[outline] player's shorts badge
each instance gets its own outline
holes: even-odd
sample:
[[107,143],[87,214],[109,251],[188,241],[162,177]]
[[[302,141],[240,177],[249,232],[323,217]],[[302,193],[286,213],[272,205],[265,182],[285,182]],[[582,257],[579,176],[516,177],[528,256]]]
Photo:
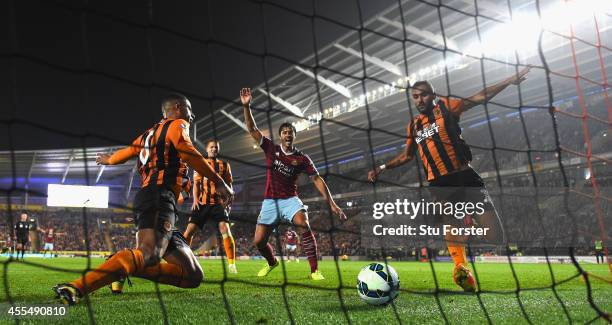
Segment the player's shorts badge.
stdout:
[[170,222],[168,221],[164,221],[163,227],[166,232],[170,232],[172,228],[172,226]]

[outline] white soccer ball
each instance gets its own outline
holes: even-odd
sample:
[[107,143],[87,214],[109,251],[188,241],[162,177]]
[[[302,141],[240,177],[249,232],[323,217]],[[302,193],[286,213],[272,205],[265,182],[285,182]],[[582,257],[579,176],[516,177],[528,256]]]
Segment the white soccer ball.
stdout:
[[400,280],[397,273],[390,265],[381,263],[371,263],[363,268],[358,275],[357,286],[359,295],[366,303],[374,305],[381,305],[389,303],[399,295]]

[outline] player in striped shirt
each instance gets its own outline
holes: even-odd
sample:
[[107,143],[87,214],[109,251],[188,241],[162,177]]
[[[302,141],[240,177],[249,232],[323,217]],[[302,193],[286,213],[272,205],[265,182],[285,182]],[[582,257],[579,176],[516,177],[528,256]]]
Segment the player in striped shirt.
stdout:
[[[194,172],[193,196],[192,213],[185,231],[184,236],[191,247],[192,240],[198,229],[202,230],[207,220],[211,219],[218,224],[219,230],[222,236],[228,263],[229,272],[235,274],[237,273],[235,262],[235,242],[230,229],[229,214],[229,206],[224,206],[217,195],[216,186],[213,181]],[[207,156],[205,160],[224,181],[231,187],[233,180],[229,162],[218,159],[220,145],[218,141],[214,139],[207,140],[206,149]]]
[[[53,288],[57,298],[64,304],[75,305],[80,298],[127,276],[136,276],[160,283],[185,288],[194,288],[199,286],[203,278],[201,267],[181,233],[174,228],[177,215],[177,202],[181,193],[190,181],[188,177],[188,165],[199,173],[213,180],[218,187],[218,193],[223,201],[229,203],[233,196],[233,190],[218,176],[193,145],[189,136],[189,126],[194,117],[191,110],[191,103],[185,96],[178,94],[170,94],[162,100],[163,119],[135,139],[130,146],[123,148],[110,155],[106,154],[97,156],[96,163],[103,165],[112,165],[121,164],[138,157],[137,165],[142,179],[142,187],[138,192],[134,200],[135,221],[138,231],[136,235],[136,248],[122,250],[116,253],[96,269],[91,271],[69,283],[59,284]],[[160,263],[162,258],[168,263]]]
[[347,219],[343,212],[334,201],[325,181],[319,174],[310,158],[293,146],[296,134],[296,130],[291,123],[282,123],[278,131],[281,144],[274,144],[271,139],[263,135],[256,125],[251,112],[250,105],[252,97],[250,88],[243,88],[240,93],[246,125],[249,133],[260,145],[266,156],[267,178],[264,199],[257,223],[254,239],[254,244],[268,263],[259,271],[258,276],[263,277],[280,264],[275,258],[273,248],[268,242],[271,233],[278,225],[283,220],[291,223],[300,229],[302,249],[308,259],[311,270],[310,279],[315,280],[324,280],[323,276],[318,269],[318,250],[316,240],[308,222],[307,208],[298,197],[297,186],[297,179],[300,173],[304,173],[310,176],[315,186],[328,203],[330,210],[342,220]]
[[[517,85],[524,80],[530,68],[525,68],[515,75],[487,88],[464,100],[460,100],[437,96],[432,85],[427,81],[419,81],[412,84],[411,96],[419,114],[412,119],[407,128],[407,140],[405,150],[393,159],[369,172],[368,179],[373,182],[386,169],[392,169],[411,161],[418,151],[432,193],[437,201],[485,203],[484,213],[479,216],[470,216],[460,221],[468,225],[474,221],[480,226],[490,226],[489,240],[503,240],[503,229],[498,215],[486,190],[484,182],[469,164],[472,158],[470,149],[461,136],[461,129],[458,124],[461,114],[473,107],[484,103],[512,84]],[[466,291],[471,292],[476,291],[476,284],[467,262],[465,248],[467,237],[446,235],[447,246],[455,265],[453,276],[454,281]],[[458,226],[458,219],[452,217],[444,222]],[[446,188],[443,193],[439,188]]]

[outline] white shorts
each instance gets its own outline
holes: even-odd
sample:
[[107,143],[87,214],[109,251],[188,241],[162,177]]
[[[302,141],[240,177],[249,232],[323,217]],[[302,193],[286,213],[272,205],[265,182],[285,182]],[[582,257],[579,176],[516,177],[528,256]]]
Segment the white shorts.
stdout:
[[54,247],[54,244],[52,243],[45,243],[43,250],[46,250],[44,251],[48,250],[53,251]]
[[307,211],[308,206],[303,204],[303,202],[296,196],[284,199],[263,199],[261,210],[257,220],[257,224],[277,226],[282,220],[291,223],[295,214],[302,210]]
[[292,252],[296,250],[297,246],[298,245],[293,245],[287,244],[286,247],[287,250]]

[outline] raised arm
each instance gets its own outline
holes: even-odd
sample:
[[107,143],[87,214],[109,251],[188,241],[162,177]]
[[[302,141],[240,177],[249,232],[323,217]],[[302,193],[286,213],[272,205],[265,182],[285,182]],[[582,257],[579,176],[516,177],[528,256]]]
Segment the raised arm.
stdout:
[[263,136],[261,132],[257,127],[255,122],[250,108],[250,104],[252,99],[251,88],[243,88],[240,92],[240,98],[243,106],[245,122],[249,133],[257,142],[259,145]]
[[132,158],[137,156],[142,148],[140,148],[141,136],[134,140],[130,146],[121,149],[117,151],[112,154],[99,154],[96,158],[96,163],[99,165],[113,165],[122,164],[126,162]]
[[332,212],[336,215],[342,220],[346,220],[347,218],[342,209],[338,207],[333,198],[325,181],[319,174],[311,176],[311,178],[315,186],[320,193],[323,197],[328,203]]
[[492,98],[511,84],[517,85],[526,79],[525,75],[530,71],[530,67],[526,67],[517,74],[507,78],[494,85],[490,86],[475,94],[467,98],[464,105],[464,111],[484,103]]

